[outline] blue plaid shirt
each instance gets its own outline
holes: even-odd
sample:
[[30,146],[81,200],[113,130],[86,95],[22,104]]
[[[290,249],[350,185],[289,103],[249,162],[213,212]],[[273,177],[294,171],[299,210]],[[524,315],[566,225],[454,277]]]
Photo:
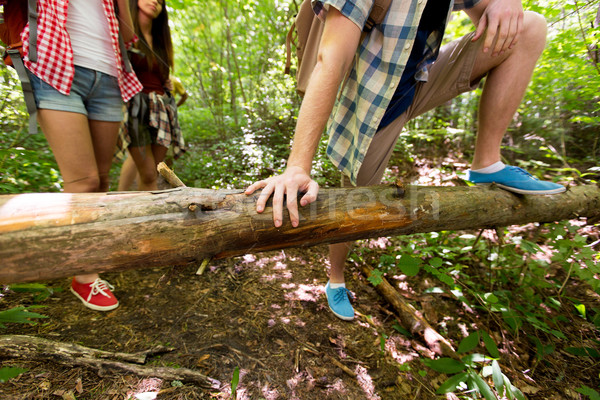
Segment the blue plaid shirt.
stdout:
[[[337,168],[341,170],[355,185],[357,176],[372,139],[387,108],[398,84],[408,60],[426,2],[422,0],[393,0],[382,24],[374,28],[359,45],[356,60],[344,88],[335,105],[327,125],[329,139],[327,154]],[[375,0],[313,0],[313,11],[323,19],[329,6],[336,8],[362,30]],[[442,41],[443,31],[434,31],[427,40],[427,47],[422,69],[417,75],[418,80],[427,80],[427,67],[436,58]],[[474,6],[481,0],[455,0],[450,2],[448,17],[452,10],[463,10]]]

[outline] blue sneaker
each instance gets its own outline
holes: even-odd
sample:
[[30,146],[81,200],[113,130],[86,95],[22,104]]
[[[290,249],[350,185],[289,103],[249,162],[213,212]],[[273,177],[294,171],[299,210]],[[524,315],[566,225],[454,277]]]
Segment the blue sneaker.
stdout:
[[354,310],[350,303],[349,296],[353,297],[350,291],[343,287],[332,289],[329,282],[328,282],[325,288],[325,292],[327,297],[329,307],[334,314],[339,318],[343,320],[350,321],[354,319]]
[[509,191],[522,194],[537,194],[541,195],[550,194],[555,194],[563,192],[567,189],[562,185],[546,181],[542,181],[538,179],[519,167],[511,166],[506,166],[501,170],[494,173],[480,173],[468,170],[468,180],[477,184],[489,184],[493,183],[502,188]]

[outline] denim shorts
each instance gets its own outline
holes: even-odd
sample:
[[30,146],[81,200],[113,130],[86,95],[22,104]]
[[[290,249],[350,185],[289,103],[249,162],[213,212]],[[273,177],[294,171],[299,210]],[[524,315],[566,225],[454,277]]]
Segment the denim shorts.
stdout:
[[38,109],[44,109],[79,113],[85,115],[91,120],[114,122],[122,121],[124,116],[123,103],[117,78],[98,71],[83,67],[75,66],[75,74],[70,95],[63,94],[30,72],[29,73],[36,103]]

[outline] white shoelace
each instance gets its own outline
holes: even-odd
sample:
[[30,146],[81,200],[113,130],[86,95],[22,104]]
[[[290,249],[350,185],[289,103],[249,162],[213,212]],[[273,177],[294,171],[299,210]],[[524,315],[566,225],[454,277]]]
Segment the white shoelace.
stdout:
[[87,301],[89,302],[93,295],[101,294],[107,297],[111,297],[104,291],[107,290],[114,290],[114,287],[106,281],[99,278],[98,278],[90,285],[91,289],[90,293],[88,296]]

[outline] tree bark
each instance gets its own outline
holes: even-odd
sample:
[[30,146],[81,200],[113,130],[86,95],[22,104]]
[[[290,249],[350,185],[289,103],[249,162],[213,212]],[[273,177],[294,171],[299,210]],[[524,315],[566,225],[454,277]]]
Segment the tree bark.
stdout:
[[195,263],[207,258],[221,258],[269,250],[339,242],[372,237],[435,231],[488,228],[533,222],[547,222],[580,217],[600,218],[600,188],[592,185],[570,187],[566,193],[550,196],[519,196],[494,187],[424,187],[409,186],[404,189],[392,186],[322,189],[316,202],[300,209],[301,222],[299,227],[293,228],[285,214],[283,227],[273,227],[270,205],[262,215],[255,212],[256,195],[247,196],[237,191],[199,189],[184,187],[164,191],[146,192],[75,194],[67,193],[50,193],[6,195],[0,197],[0,284],[60,278],[80,274]]

